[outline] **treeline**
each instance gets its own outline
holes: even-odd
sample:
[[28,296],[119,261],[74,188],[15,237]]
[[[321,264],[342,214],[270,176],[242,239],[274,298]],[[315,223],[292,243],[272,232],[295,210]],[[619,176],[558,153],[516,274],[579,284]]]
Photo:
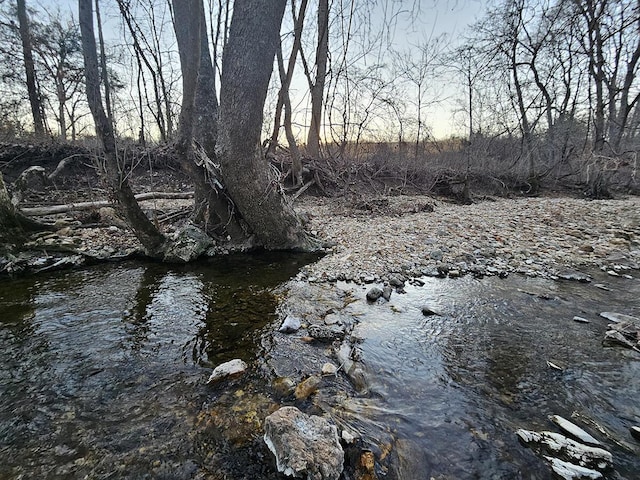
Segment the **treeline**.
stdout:
[[[640,58],[640,6],[631,0],[499,0],[488,5],[480,19],[454,40],[448,35],[417,35],[418,41],[398,42],[398,30],[429,31],[418,19],[431,17],[420,3],[365,0],[348,2],[290,0],[287,6],[266,104],[262,137],[267,157],[278,157],[285,150],[294,184],[304,184],[303,163],[325,161],[325,172],[363,164],[405,185],[468,184],[473,178],[534,194],[544,185],[579,184],[593,197],[609,196],[611,186],[636,191],[637,152],[640,123],[638,65]],[[0,79],[2,86],[0,132],[5,139],[33,135],[73,140],[94,133],[84,87],[81,41],[75,2],[49,10],[23,0],[0,3]],[[95,0],[96,28],[103,90],[111,96],[104,101],[118,137],[139,143],[175,141],[178,137],[183,90],[173,4],[164,0],[118,0],[114,3]],[[224,47],[227,43],[234,2],[213,0],[202,3],[203,31],[210,66],[208,89],[219,92]],[[433,127],[452,98],[458,141],[435,140]]]

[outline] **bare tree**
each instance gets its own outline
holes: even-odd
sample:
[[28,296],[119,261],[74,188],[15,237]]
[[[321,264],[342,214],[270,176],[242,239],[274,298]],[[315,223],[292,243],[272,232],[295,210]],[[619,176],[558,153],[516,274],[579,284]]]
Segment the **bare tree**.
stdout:
[[162,257],[165,241],[164,237],[142,211],[135,198],[123,170],[119,164],[115,138],[111,119],[107,117],[104,109],[100,87],[100,76],[93,23],[92,0],[78,0],[80,24],[85,71],[87,100],[94,119],[97,134],[101,142],[104,153],[104,162],[102,166],[112,197],[116,200],[116,204],[149,255],[153,257]]
[[320,131],[322,123],[322,115],[324,103],[324,95],[329,48],[328,38],[329,38],[329,0],[318,0],[317,23],[317,44],[315,60],[316,69],[314,81],[308,74],[308,80],[310,84],[311,100],[311,121],[308,133],[307,142],[307,152],[309,156],[316,158],[320,158]]
[[73,20],[64,22],[58,13],[48,15],[48,21],[34,29],[36,33],[34,45],[34,50],[37,54],[40,66],[45,74],[41,81],[42,91],[49,93],[55,99],[54,116],[58,123],[59,138],[66,139],[69,126],[67,122],[67,102],[80,97],[83,92],[83,75],[80,36],[78,26]]
[[[220,101],[220,118],[218,142],[216,148],[224,182],[240,213],[256,236],[260,244],[269,249],[308,249],[316,247],[305,232],[298,218],[280,189],[278,178],[274,176],[262,152],[260,143],[263,109],[279,38],[279,32],[287,0],[236,0],[227,43],[223,55]],[[254,35],[259,30],[260,36]]]
[[25,0],[17,0],[17,12],[19,23],[20,37],[21,37],[27,88],[34,125],[34,130],[36,135],[44,135],[44,125],[42,113],[42,106],[36,83],[36,79],[29,23],[26,8]]
[[294,185],[301,185],[303,180],[302,177],[302,165],[300,153],[293,133],[292,124],[292,109],[290,95],[290,88],[294,72],[295,65],[298,53],[300,49],[303,26],[308,0],[302,0],[298,13],[296,15],[295,0],[292,0],[291,4],[294,23],[294,36],[292,49],[286,70],[285,71],[282,47],[282,42],[280,42],[276,53],[281,85],[279,91],[275,117],[274,126],[270,147],[277,146],[280,127],[282,110],[283,106],[285,113],[284,126],[292,160],[292,176]]

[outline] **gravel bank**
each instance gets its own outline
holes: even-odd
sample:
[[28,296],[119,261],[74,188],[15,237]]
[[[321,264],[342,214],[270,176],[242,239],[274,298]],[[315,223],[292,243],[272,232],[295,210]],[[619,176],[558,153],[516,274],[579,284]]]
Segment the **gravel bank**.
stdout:
[[479,275],[504,275],[515,272],[531,276],[554,277],[566,270],[584,267],[597,267],[624,275],[640,268],[640,197],[633,197],[617,200],[590,201],[570,198],[527,198],[484,201],[471,205],[455,205],[428,197],[402,196],[353,201],[342,199],[306,198],[297,203],[297,209],[309,217],[308,228],[335,245],[329,254],[316,263],[305,268],[302,274],[311,280],[323,281],[344,280],[371,282],[388,280],[390,274],[401,274],[406,277],[429,275],[445,275],[454,276],[472,273]]

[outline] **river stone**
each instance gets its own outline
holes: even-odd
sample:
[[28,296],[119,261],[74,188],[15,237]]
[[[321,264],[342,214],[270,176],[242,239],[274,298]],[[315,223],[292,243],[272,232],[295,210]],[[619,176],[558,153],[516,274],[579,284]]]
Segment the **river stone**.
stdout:
[[213,372],[209,378],[207,383],[212,383],[233,375],[237,375],[245,372],[247,368],[247,364],[240,359],[235,359],[219,365],[213,370]]
[[389,301],[391,297],[393,290],[393,288],[389,285],[388,285],[383,288],[383,290],[382,297],[387,301]]
[[393,287],[397,287],[400,288],[404,287],[405,283],[404,279],[401,276],[397,275],[391,275],[388,280],[389,285]]
[[279,332],[286,333],[293,333],[298,331],[301,327],[301,321],[299,318],[289,315],[287,315],[279,329]]
[[571,281],[576,281],[582,283],[590,283],[592,279],[589,275],[576,271],[565,271],[558,274],[558,277],[561,279]]
[[595,480],[603,478],[602,474],[596,470],[591,469],[570,463],[553,457],[545,456],[544,458],[549,461],[554,472],[561,478],[565,480]]
[[618,323],[625,322],[629,322],[633,323],[636,322],[640,323],[640,318],[625,314],[614,312],[600,312],[600,316],[612,322]]
[[338,368],[337,366],[330,362],[325,362],[327,363],[324,363],[321,370],[323,375],[334,375],[338,372]]
[[202,230],[192,225],[189,225],[177,232],[165,253],[164,258],[166,262],[187,263],[201,256],[213,243],[212,239]]
[[343,470],[344,452],[339,442],[337,428],[322,417],[305,414],[295,407],[287,406],[281,408],[267,417],[264,422],[265,435],[264,440],[270,451],[274,454],[278,471],[288,476],[307,478],[307,480],[338,480]]
[[325,326],[326,325],[313,324],[308,327],[308,331],[310,336],[319,341],[329,343],[335,340],[343,338],[345,334],[344,330],[341,326],[337,325]]
[[433,315],[440,316],[441,314],[437,309],[433,307],[428,305],[424,305],[421,310],[424,316],[431,316]]
[[322,380],[318,375],[312,375],[297,385],[294,392],[294,395],[297,400],[304,400],[317,391],[320,384]]
[[377,301],[383,294],[383,292],[380,288],[376,287],[372,287],[366,294],[366,297],[368,301],[373,302]]

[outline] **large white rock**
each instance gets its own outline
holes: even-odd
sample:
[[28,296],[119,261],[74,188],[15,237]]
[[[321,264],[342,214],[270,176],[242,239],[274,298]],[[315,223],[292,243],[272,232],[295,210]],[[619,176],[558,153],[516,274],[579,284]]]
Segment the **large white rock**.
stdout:
[[266,444],[275,457],[278,470],[288,476],[302,477],[306,476],[307,480],[337,480],[343,471],[344,457],[344,452],[339,442],[337,427],[321,417],[307,415],[295,407],[288,406],[281,408],[266,418],[264,424],[265,431],[264,440]]
[[611,466],[613,459],[611,453],[601,448],[584,445],[557,433],[545,431],[541,432],[528,431],[520,428],[516,433],[521,440],[526,443],[536,443],[544,446],[550,451],[564,455],[576,462],[581,466],[596,469],[605,469]]
[[565,480],[585,480],[589,479],[595,480],[603,478],[603,476],[601,472],[560,460],[556,458],[545,456],[545,457],[551,464],[553,471],[559,476]]
[[247,370],[247,364],[240,359],[235,359],[219,365],[213,370],[213,372],[209,378],[207,383],[211,383],[220,380],[229,376],[240,374]]

